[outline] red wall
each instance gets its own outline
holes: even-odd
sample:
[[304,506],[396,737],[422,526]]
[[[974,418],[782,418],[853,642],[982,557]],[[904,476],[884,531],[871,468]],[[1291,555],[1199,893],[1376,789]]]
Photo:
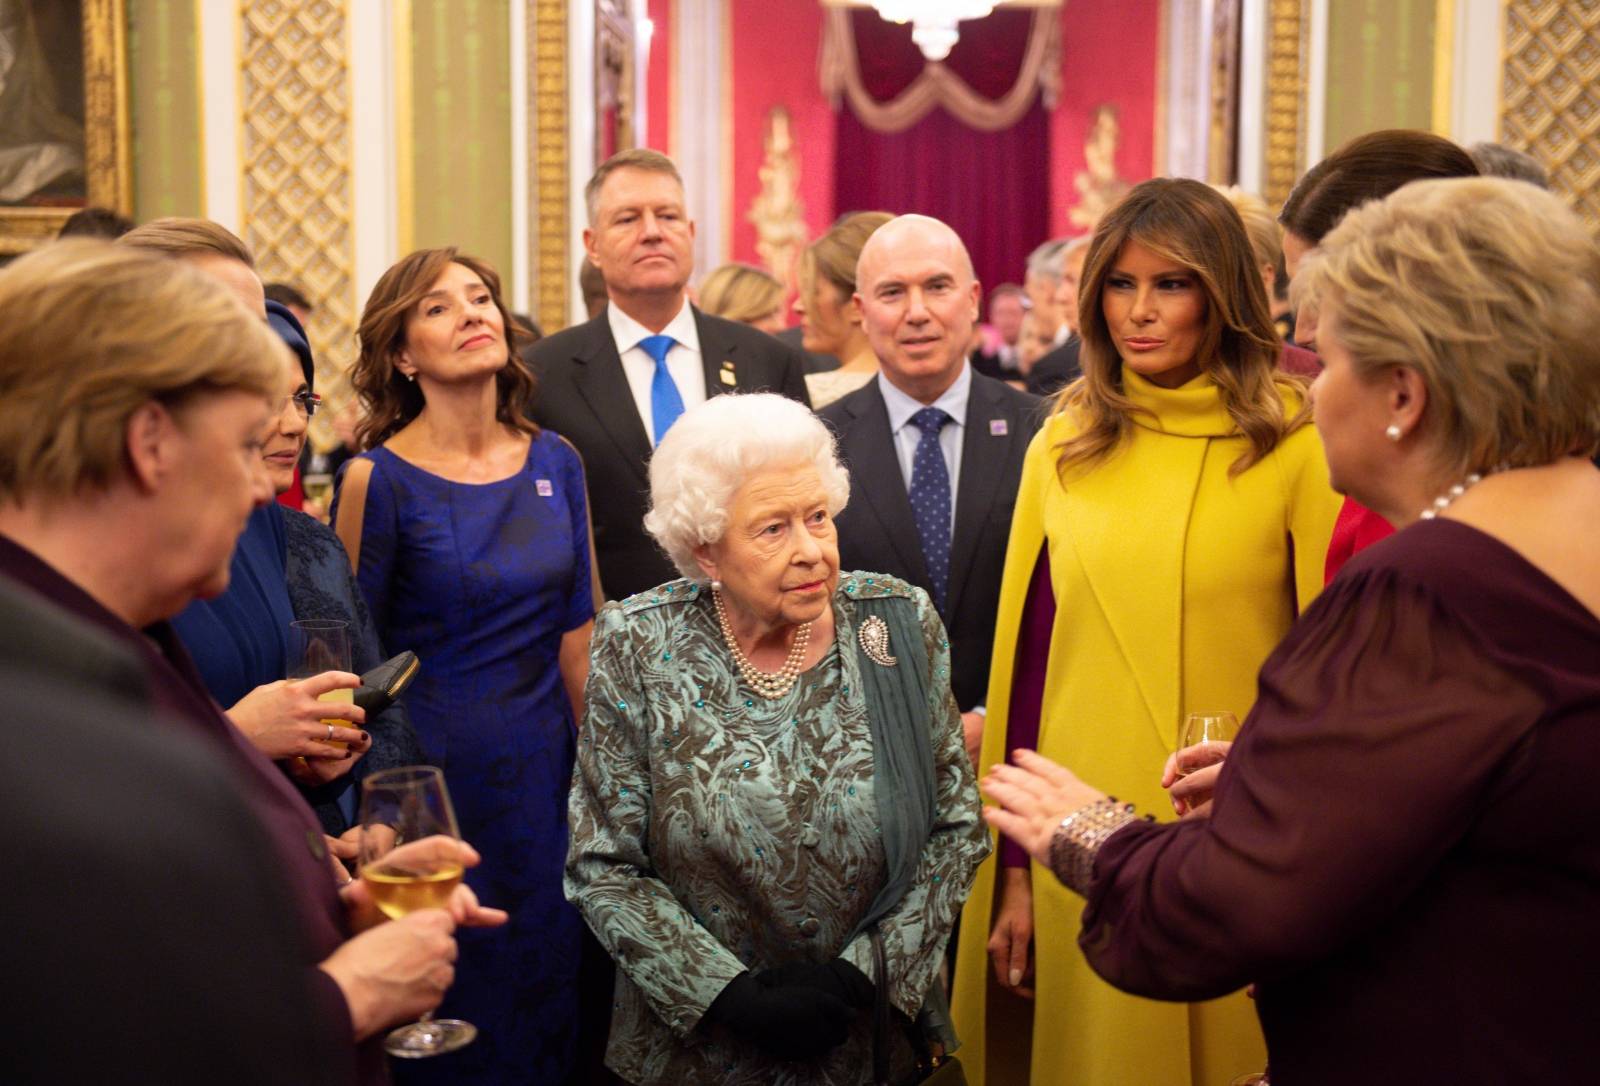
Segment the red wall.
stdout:
[[800,196],[811,237],[819,235],[833,220],[834,123],[832,111],[820,92],[817,71],[823,10],[817,0],[762,0],[729,4],[733,91],[732,104],[732,259],[758,263],[755,229],[746,216],[760,188],[759,170],[764,156],[763,137],[768,110],[776,104],[788,108],[799,166]]
[[[789,109],[800,163],[800,193],[810,234],[819,235],[833,219],[834,117],[818,87],[817,66],[823,10],[818,0],[764,0],[728,3],[731,71],[732,259],[757,262],[755,229],[746,217],[759,188],[763,129],[769,108],[780,103]],[[1072,234],[1066,215],[1078,198],[1073,179],[1084,168],[1083,143],[1095,108],[1107,102],[1118,107],[1121,133],[1117,162],[1120,175],[1132,184],[1152,176],[1158,68],[1160,0],[1073,0],[1062,7],[1062,92],[1050,120],[1051,157],[1051,233]],[[649,0],[648,12],[655,25],[649,69],[649,145],[670,153],[672,0]],[[700,218],[716,212],[699,208]]]
[[1120,176],[1132,184],[1149,178],[1154,170],[1155,117],[1158,89],[1160,0],[1073,0],[1062,8],[1062,73],[1060,98],[1051,118],[1052,168],[1052,233],[1057,236],[1082,231],[1069,225],[1068,211],[1079,199],[1073,180],[1084,167],[1083,144],[1097,106],[1108,103],[1117,106],[1121,137],[1116,162]]
[[669,145],[672,98],[671,44],[673,15],[673,0],[648,0],[647,17],[653,22],[653,34],[648,57],[646,114],[647,118],[647,135],[645,146],[669,155],[673,150]]

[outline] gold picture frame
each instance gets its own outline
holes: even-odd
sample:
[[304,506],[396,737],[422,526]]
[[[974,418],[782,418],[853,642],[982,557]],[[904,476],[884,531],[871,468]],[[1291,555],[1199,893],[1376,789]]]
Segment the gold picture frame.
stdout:
[[[81,25],[81,57],[83,73],[83,163],[85,206],[101,206],[128,215],[132,210],[132,188],[126,42],[125,0],[78,0]],[[0,204],[0,255],[25,252],[53,239],[77,207],[67,206],[36,207]],[[59,0],[32,0],[37,5],[59,7]]]

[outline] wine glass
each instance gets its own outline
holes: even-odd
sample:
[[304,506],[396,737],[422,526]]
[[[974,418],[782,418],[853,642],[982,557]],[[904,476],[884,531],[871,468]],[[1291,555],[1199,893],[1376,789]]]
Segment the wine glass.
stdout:
[[[1179,730],[1177,745],[1178,751],[1196,745],[1232,742],[1238,734],[1239,724],[1234,714],[1226,711],[1211,712],[1193,712],[1188,714]],[[1180,765],[1177,770],[1178,777],[1187,776],[1190,770]]]
[[[464,868],[454,850],[441,854],[439,837],[459,841],[459,831],[442,771],[434,767],[412,766],[376,772],[363,781],[360,815],[359,874],[378,908],[393,920],[420,909],[444,907],[464,875]],[[386,1038],[385,1051],[399,1058],[423,1058],[453,1051],[473,1042],[478,1029],[470,1023],[455,1019],[435,1019],[430,1011],[417,1022],[396,1029]]]
[[[296,620],[290,623],[290,668],[288,678],[294,680],[307,678],[330,671],[351,672],[352,658],[348,623],[341,620]],[[317,700],[351,704],[354,700],[354,689],[340,688],[323,693]],[[323,723],[339,727],[351,726],[346,719],[324,719]],[[346,742],[328,739],[331,746],[347,747]]]

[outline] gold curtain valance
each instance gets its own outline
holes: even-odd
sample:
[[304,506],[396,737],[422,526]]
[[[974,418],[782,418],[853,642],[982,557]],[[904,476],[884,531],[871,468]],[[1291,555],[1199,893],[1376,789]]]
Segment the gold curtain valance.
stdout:
[[818,68],[821,88],[835,110],[845,99],[867,128],[884,133],[901,132],[924,118],[933,109],[940,106],[970,128],[990,132],[1006,130],[1015,125],[1031,106],[1036,93],[1041,94],[1046,108],[1054,109],[1060,87],[1060,22],[1058,9],[1046,6],[1033,11],[1029,39],[1015,84],[1003,97],[994,101],[977,93],[943,63],[930,61],[907,89],[889,102],[878,102],[867,91],[862,81],[849,11],[839,7],[826,10]]

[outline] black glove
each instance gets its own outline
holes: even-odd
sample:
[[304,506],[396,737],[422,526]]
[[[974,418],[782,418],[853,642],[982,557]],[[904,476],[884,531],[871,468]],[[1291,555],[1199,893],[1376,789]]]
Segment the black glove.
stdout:
[[868,1008],[874,1004],[875,987],[872,981],[854,965],[840,957],[822,964],[792,963],[766,970],[757,975],[757,982],[768,987],[798,986],[807,987],[827,993],[856,1008]]
[[707,1010],[706,1017],[736,1033],[772,1055],[785,1060],[807,1060],[821,1055],[845,1042],[854,1013],[841,998],[816,988],[802,985],[769,986],[747,971],[730,982]]

